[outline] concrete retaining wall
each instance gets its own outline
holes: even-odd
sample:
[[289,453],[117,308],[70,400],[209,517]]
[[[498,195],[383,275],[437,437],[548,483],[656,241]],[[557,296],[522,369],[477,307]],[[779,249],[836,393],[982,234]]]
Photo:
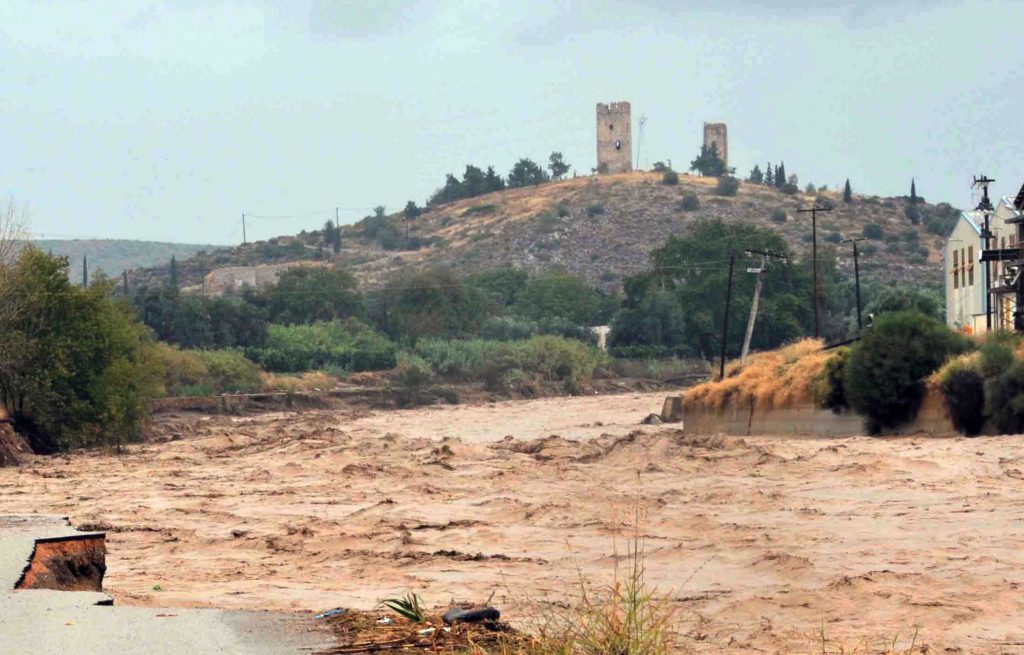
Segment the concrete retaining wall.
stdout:
[[[709,408],[684,408],[680,396],[666,398],[661,417],[666,422],[683,422],[684,432],[692,434],[724,434],[736,436],[757,435],[805,435],[847,437],[866,434],[863,417],[849,411],[838,413],[820,409],[809,402],[786,408],[758,409],[748,402],[742,405],[730,404],[720,410]],[[915,420],[897,430],[885,432],[892,435],[922,434],[932,436],[949,436],[958,434],[950,422],[939,392],[929,391]]]

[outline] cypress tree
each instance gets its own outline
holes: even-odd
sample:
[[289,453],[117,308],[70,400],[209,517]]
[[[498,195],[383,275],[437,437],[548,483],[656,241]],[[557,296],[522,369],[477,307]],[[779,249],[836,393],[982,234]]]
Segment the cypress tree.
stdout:
[[844,189],[843,195],[843,199],[844,203],[852,203],[852,191],[849,179],[847,178]]
[[919,200],[916,193],[916,184],[914,178],[912,178],[912,181],[910,195],[910,202],[912,205],[917,204]]
[[766,166],[764,177],[764,184],[767,186],[774,186],[774,175],[772,166],[769,161]]
[[775,185],[779,188],[783,187],[786,183],[786,175],[785,171],[784,162],[781,162],[776,174]]
[[177,266],[176,259],[173,254],[170,264],[170,277],[169,286],[172,291],[178,291],[178,271]]
[[87,255],[83,255],[82,283],[83,288],[87,288],[89,283],[88,278],[88,266]]

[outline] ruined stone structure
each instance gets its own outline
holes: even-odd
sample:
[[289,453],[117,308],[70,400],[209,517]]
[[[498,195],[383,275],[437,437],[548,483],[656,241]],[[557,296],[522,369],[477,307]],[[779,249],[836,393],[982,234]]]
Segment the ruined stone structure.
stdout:
[[726,123],[704,123],[704,136],[703,143],[705,147],[710,148],[713,143],[716,147],[720,158],[728,169],[728,151],[727,128]]
[[597,169],[599,174],[629,172],[633,171],[631,152],[631,110],[629,102],[614,102],[609,105],[598,102],[596,109],[597,149]]

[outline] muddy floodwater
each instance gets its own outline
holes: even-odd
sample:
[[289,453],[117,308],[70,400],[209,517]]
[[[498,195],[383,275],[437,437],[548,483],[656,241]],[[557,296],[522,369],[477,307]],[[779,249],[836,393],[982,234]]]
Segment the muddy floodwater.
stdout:
[[76,525],[109,532],[106,589],[122,604],[308,611],[342,606],[372,608],[380,598],[415,589],[430,605],[489,598],[513,621],[531,616],[545,603],[573,603],[581,577],[595,584],[610,583],[639,513],[648,579],[672,599],[681,649],[693,652],[821,652],[822,632],[832,645],[893,640],[908,646],[915,631],[931,653],[1022,653],[1024,642],[1024,438],[787,439],[684,434],[671,425],[640,426],[641,418],[660,409],[662,394],[627,394],[393,411],[338,409],[232,417],[181,413],[158,416],[153,441],[118,456],[95,453],[39,459],[20,469],[0,469],[0,513],[68,513]]

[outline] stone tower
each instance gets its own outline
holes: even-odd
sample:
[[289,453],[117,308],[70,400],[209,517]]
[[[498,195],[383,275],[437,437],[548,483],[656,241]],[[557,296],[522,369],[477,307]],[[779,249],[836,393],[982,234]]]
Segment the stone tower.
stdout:
[[609,105],[598,103],[596,109],[597,145],[597,169],[599,174],[632,172],[631,119],[630,102],[614,102]]
[[720,158],[728,170],[728,150],[727,127],[725,123],[704,123],[704,133],[703,144],[708,148],[715,143]]

